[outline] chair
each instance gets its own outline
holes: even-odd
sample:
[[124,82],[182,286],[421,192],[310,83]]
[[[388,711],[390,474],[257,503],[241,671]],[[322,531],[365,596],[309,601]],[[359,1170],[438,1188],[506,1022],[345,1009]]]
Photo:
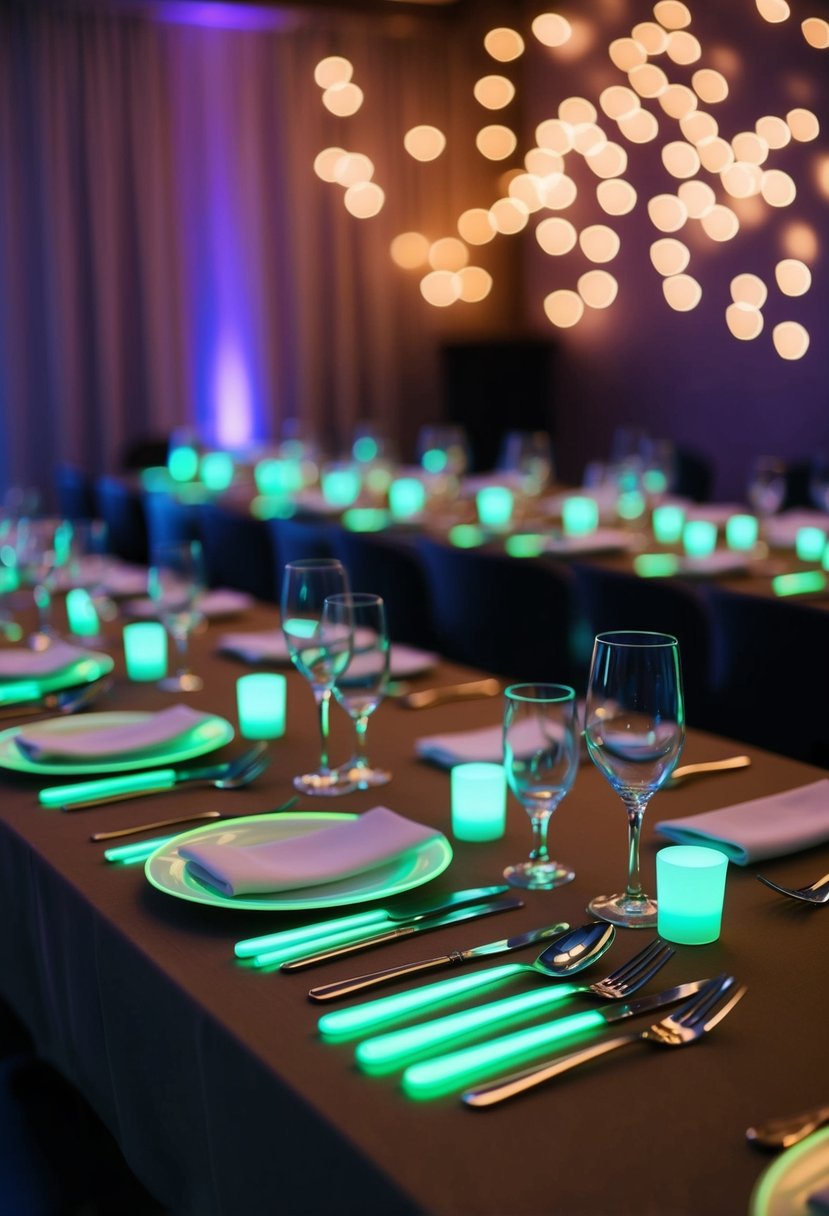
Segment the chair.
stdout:
[[55,471],[55,487],[57,498],[58,511],[61,517],[71,520],[91,519],[95,516],[97,508],[94,480],[91,475],[76,467],[66,464],[59,464]]
[[819,606],[802,602],[783,601],[716,588],[709,593],[715,633],[716,712],[711,721],[711,730],[799,760],[829,767],[829,699],[825,688],[829,669],[829,613]]
[[278,599],[279,589],[277,584],[273,550],[265,522],[219,504],[206,504],[200,509],[199,528],[209,585],[229,587],[246,592],[260,600],[274,602]]
[[568,569],[543,562],[513,558],[495,550],[457,549],[423,536],[416,542],[427,573],[432,614],[440,651],[448,658],[518,681],[582,682],[578,643],[578,614],[574,583]]
[[194,540],[199,538],[201,503],[191,503],[183,501],[175,495],[162,490],[145,491],[144,504],[148,535],[148,542],[150,549],[160,543],[176,543]]
[[268,532],[272,549],[274,566],[278,584],[280,584],[283,567],[290,562],[310,558],[325,558],[335,556],[333,542],[335,526],[326,521],[313,520],[277,519],[267,520]]
[[679,446],[675,450],[675,475],[673,491],[678,495],[689,498],[697,502],[709,502],[714,480],[713,466],[708,458],[692,450]]
[[103,476],[95,482],[96,514],[106,522],[108,531],[108,543],[111,552],[127,561],[145,565],[148,559],[148,533],[142,491],[124,479],[113,476]]
[[435,648],[437,640],[431,613],[428,580],[421,558],[414,544],[404,538],[397,539],[369,533],[356,533],[341,529],[334,535],[334,551],[348,571],[351,586],[356,591],[365,591],[380,595],[385,603],[390,636],[393,640],[429,649]]
[[602,567],[597,564],[574,562],[572,568],[577,584],[580,602],[591,638],[599,633],[617,630],[638,630],[669,633],[679,640],[687,715],[694,726],[704,728],[709,724],[713,681],[713,634],[711,616],[705,599],[689,584],[660,579],[643,579],[632,573]]

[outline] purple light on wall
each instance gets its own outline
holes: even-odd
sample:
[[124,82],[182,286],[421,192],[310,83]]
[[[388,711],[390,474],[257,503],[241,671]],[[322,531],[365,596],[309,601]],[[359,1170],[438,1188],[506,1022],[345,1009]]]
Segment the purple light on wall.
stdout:
[[231,450],[249,445],[254,437],[254,424],[251,386],[246,365],[236,338],[232,333],[224,332],[219,335],[213,378],[213,402],[212,417],[217,445]]
[[152,17],[161,22],[219,29],[250,31],[285,29],[293,27],[296,23],[296,15],[288,11],[238,4],[212,3],[192,3],[187,0],[171,0],[150,8]]

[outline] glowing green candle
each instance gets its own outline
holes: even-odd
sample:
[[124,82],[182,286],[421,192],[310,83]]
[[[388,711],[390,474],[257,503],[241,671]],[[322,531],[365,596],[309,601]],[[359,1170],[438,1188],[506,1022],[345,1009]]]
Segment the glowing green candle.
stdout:
[[657,882],[658,934],[666,940],[683,944],[702,944],[716,941],[720,934],[728,859],[727,855],[715,849],[698,846],[677,845],[661,849],[657,854]]
[[205,454],[200,460],[200,476],[205,486],[212,491],[220,492],[226,490],[232,484],[234,473],[234,464],[233,459],[229,453],[217,451]]
[[679,568],[679,561],[675,554],[639,554],[634,559],[633,563],[635,573],[641,577],[669,577],[676,574]]
[[461,548],[472,548],[482,545],[486,539],[482,530],[474,524],[459,524],[452,527],[448,534],[448,539],[453,546]]
[[356,468],[349,466],[330,466],[322,470],[321,479],[321,485],[324,498],[332,506],[344,508],[352,505],[359,495],[361,484],[360,474]]
[[409,1096],[422,1099],[436,1097],[488,1077],[498,1072],[505,1066],[519,1064],[545,1053],[548,1048],[591,1029],[596,1029],[606,1025],[600,1012],[593,1010],[518,1031],[487,1042],[413,1064],[403,1074],[402,1083],[404,1090]]
[[644,514],[647,504],[645,496],[638,490],[634,489],[620,493],[617,503],[617,514],[622,519],[629,520],[636,520]]
[[426,500],[426,492],[424,484],[418,478],[408,477],[394,479],[389,487],[389,504],[392,515],[395,519],[404,520],[417,515],[424,509]]
[[686,521],[683,531],[682,539],[685,552],[690,558],[700,558],[710,555],[716,547],[717,533],[717,525],[709,520],[698,519]]
[[167,669],[167,633],[161,622],[132,622],[123,627],[123,640],[125,660],[128,677],[135,681],[154,681],[165,677]]
[[303,480],[300,462],[296,460],[267,458],[257,462],[254,468],[254,481],[260,494],[266,496],[281,496],[290,495],[301,489]]
[[805,571],[807,572],[778,575],[772,578],[772,588],[775,594],[780,597],[821,592],[826,588],[827,579],[820,571]]
[[756,517],[748,514],[736,514],[729,517],[726,522],[726,542],[729,549],[738,551],[751,550],[757,542],[759,531],[759,524]]
[[454,766],[450,774],[451,792],[451,821],[453,835],[460,840],[475,842],[496,840],[504,834],[506,819],[506,777],[503,765],[495,763],[467,763]]
[[178,482],[190,481],[197,476],[199,464],[199,458],[197,450],[188,444],[171,448],[168,458],[168,470],[172,479]]
[[675,544],[680,541],[685,520],[685,513],[684,508],[678,505],[665,503],[655,507],[652,513],[652,529],[656,541],[661,544]]
[[596,529],[598,522],[598,504],[594,499],[584,496],[575,495],[565,498],[562,507],[562,519],[564,534],[571,536],[588,534]]
[[506,538],[504,544],[505,550],[511,557],[524,558],[535,557],[544,552],[547,538],[539,534],[522,533],[524,534],[514,534]]
[[286,706],[286,677],[279,673],[258,672],[245,675],[239,678],[236,685],[238,717],[242,736],[251,739],[274,739],[282,737],[285,732]]
[[514,505],[514,497],[512,491],[506,486],[488,486],[479,490],[476,496],[476,503],[479,519],[483,526],[497,529],[504,528],[508,526],[512,516]]
[[67,592],[66,599],[67,618],[71,632],[81,637],[94,637],[100,633],[100,625],[98,615],[93,601],[88,591],[83,588],[73,588]]
[[826,533],[823,529],[813,526],[804,526],[797,530],[795,541],[795,549],[797,557],[803,562],[820,562],[826,547]]
[[389,524],[389,516],[386,511],[378,508],[356,508],[352,507],[344,512],[341,522],[347,530],[355,532],[376,532],[381,531]]

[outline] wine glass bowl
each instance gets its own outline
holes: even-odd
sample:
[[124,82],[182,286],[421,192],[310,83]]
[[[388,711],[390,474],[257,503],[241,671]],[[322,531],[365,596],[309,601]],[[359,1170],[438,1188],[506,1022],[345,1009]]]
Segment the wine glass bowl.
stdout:
[[160,542],[153,545],[148,576],[148,593],[176,646],[178,657],[178,666],[175,673],[159,681],[159,686],[167,691],[180,692],[198,692],[203,686],[203,679],[189,668],[187,660],[190,633],[203,619],[196,606],[205,586],[205,581],[200,541],[193,541]]
[[322,620],[323,631],[342,636],[347,629],[353,628],[352,646],[347,664],[336,674],[332,690],[336,700],[354,722],[356,737],[356,755],[338,770],[345,780],[360,790],[387,784],[391,779],[391,773],[370,764],[366,752],[366,735],[369,719],[384,698],[389,678],[389,641],[384,602],[380,596],[367,593],[346,593],[327,597],[325,602]]
[[504,877],[510,885],[533,889],[552,889],[572,881],[576,874],[568,865],[550,858],[546,841],[550,818],[558,805],[574,785],[578,767],[579,737],[575,690],[567,685],[540,683],[523,683],[506,688],[503,730],[504,765],[509,788],[530,817],[533,831],[533,845],[528,860],[505,868]]
[[643,892],[640,877],[639,844],[643,815],[652,795],[669,779],[681,752],[685,736],[683,695],[678,641],[672,635],[646,632],[622,631],[599,634],[595,640],[587,691],[584,737],[588,755],[626,807],[628,818],[628,879],[624,893],[596,897],[587,908],[596,917],[624,927],[653,927],[656,923],[656,902]]

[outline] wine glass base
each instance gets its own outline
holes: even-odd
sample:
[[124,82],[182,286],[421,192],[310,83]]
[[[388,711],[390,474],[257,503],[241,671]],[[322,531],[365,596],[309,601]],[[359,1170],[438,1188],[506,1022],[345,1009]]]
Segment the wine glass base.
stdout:
[[588,905],[587,910],[597,918],[621,927],[632,928],[654,928],[657,924],[657,906],[656,901],[646,896],[636,899],[623,894],[596,897]]
[[335,770],[305,774],[293,778],[293,785],[298,791],[307,795],[322,797],[336,797],[355,792],[358,788],[355,782],[344,777],[342,773]]
[[158,682],[158,687],[166,691],[179,692],[192,692],[199,691],[204,687],[204,683],[201,677],[193,673],[186,672],[167,677]]
[[503,872],[503,876],[509,885],[529,889],[549,890],[567,884],[575,878],[575,872],[559,862],[551,860],[546,862],[537,862],[529,861],[507,867]]
[[372,767],[368,765],[347,764],[336,770],[339,778],[350,784],[354,789],[367,789],[387,784],[393,779],[390,771]]

